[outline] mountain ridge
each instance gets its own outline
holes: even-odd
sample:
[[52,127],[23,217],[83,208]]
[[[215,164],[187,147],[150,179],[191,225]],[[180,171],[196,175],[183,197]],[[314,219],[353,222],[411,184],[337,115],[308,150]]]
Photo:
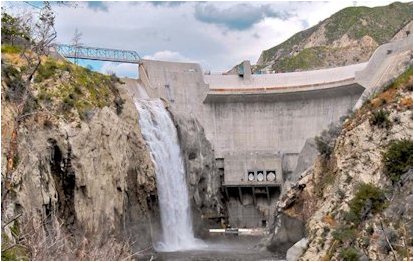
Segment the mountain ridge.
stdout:
[[[412,2],[405,3],[395,2],[390,5],[370,8],[361,6],[359,7],[348,7],[339,11],[316,25],[305,30],[298,32],[280,44],[263,51],[262,52],[256,64],[252,68],[253,73],[288,72],[309,70],[341,66],[369,61],[368,60],[378,46],[392,40],[397,35],[403,35],[404,31],[411,30],[412,26]],[[234,68],[227,73],[234,73]]]

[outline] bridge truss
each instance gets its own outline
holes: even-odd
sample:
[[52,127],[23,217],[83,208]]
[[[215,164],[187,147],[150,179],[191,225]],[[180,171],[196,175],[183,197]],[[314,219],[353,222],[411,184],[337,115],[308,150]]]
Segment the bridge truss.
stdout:
[[141,59],[137,52],[128,50],[113,49],[90,47],[84,46],[80,46],[61,44],[56,44],[55,47],[58,53],[66,58],[83,59],[95,60],[104,61],[139,64]]

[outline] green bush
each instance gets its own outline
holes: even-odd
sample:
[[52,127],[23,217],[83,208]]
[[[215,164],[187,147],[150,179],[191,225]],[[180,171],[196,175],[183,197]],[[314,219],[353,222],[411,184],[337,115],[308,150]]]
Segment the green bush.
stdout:
[[383,154],[384,172],[391,180],[394,183],[400,181],[401,175],[405,173],[409,168],[413,166],[413,149],[412,140],[405,139],[401,140],[394,141],[389,144],[387,149],[385,153]]
[[345,261],[357,261],[359,257],[359,253],[358,252],[355,248],[350,247],[348,248],[342,249],[340,252],[340,258]]
[[316,136],[315,138],[315,142],[317,147],[317,149],[321,155],[326,157],[329,158],[333,150],[335,145],[336,139],[340,134],[341,130],[341,125],[335,124],[330,124],[328,129],[323,130],[320,136]]
[[5,53],[16,54],[20,53],[22,51],[21,47],[13,45],[9,45],[5,44],[1,46],[1,53]]
[[330,146],[330,141],[322,136],[316,136],[315,139],[315,141],[317,148],[318,151],[321,155],[328,156],[330,155],[333,149],[331,145]]
[[334,239],[342,243],[344,243],[348,240],[354,239],[355,238],[357,233],[355,229],[345,226],[341,226],[331,233]]
[[386,206],[385,200],[386,200],[384,192],[379,188],[371,184],[360,184],[357,189],[357,191],[353,199],[349,203],[350,210],[345,217],[345,219],[351,222],[358,224],[362,221],[366,219],[367,215],[371,213],[374,214],[384,209]]
[[16,69],[17,68],[13,66],[5,63],[5,64],[2,63],[1,69],[2,75],[2,79],[6,84],[8,88],[5,91],[5,99],[9,101],[20,103],[23,97],[26,87],[20,71]]
[[74,107],[75,103],[73,99],[68,96],[69,97],[65,97],[63,100],[63,109],[65,110],[69,110]]
[[373,115],[370,120],[371,125],[377,126],[380,128],[387,128],[391,127],[391,122],[388,117],[389,116],[389,112],[385,110],[381,109],[380,110],[373,112]]
[[44,80],[51,78],[55,73],[58,68],[58,66],[56,62],[50,59],[48,59],[48,60],[39,66],[36,77],[35,78],[35,82],[41,82]]
[[25,39],[23,40],[29,41],[30,39],[30,27],[22,21],[22,19],[18,17],[14,17],[5,12],[2,7],[1,22],[1,42],[4,43],[9,43],[13,44],[16,40],[20,40]]
[[49,57],[46,61],[39,66],[36,77],[35,78],[35,82],[37,82],[38,83],[50,78],[56,74],[57,70],[70,72],[72,71],[71,67],[68,63],[60,64],[54,59],[50,58]]

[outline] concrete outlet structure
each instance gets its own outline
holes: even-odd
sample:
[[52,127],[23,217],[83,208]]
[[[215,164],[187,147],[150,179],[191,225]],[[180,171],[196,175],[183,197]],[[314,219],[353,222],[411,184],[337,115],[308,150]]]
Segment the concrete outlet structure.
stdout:
[[250,64],[246,60],[238,67],[236,75],[203,75],[200,65],[193,63],[183,63],[142,60],[139,67],[139,78],[134,95],[141,98],[162,98],[166,100],[175,114],[183,114],[197,118],[204,128],[207,137],[213,146],[218,165],[224,167],[224,179],[223,188],[226,195],[229,214],[229,222],[232,226],[243,227],[262,227],[269,223],[268,219],[273,212],[268,204],[279,196],[284,177],[295,169],[298,155],[307,139],[318,135],[332,123],[351,112],[363,93],[370,93],[382,75],[378,70],[387,70],[401,53],[412,49],[412,35],[407,38],[379,47],[369,62],[347,66],[313,71],[275,74],[251,74]]

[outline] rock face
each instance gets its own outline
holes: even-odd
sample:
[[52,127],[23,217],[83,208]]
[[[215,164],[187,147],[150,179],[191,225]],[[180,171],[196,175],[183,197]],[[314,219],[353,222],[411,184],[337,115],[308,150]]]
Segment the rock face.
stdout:
[[308,139],[307,139],[301,151],[298,156],[298,160],[294,171],[286,177],[283,188],[282,189],[282,194],[292,185],[296,183],[297,181],[301,179],[301,175],[308,169],[312,166],[319,153],[316,146],[315,140],[314,138],[310,138]]
[[270,246],[269,244],[268,249],[272,251],[281,250],[286,250],[298,241],[303,238],[305,234],[304,221],[298,218],[292,217],[281,212],[277,216],[276,221],[276,225],[274,233],[270,241]]
[[300,240],[305,237],[305,225],[306,221],[310,216],[311,211],[302,209],[303,205],[311,194],[306,191],[311,188],[310,183],[310,175],[313,169],[312,168],[301,174],[301,178],[296,182],[291,184],[280,197],[280,198],[276,204],[275,219],[273,224],[270,229],[270,235],[260,244],[265,246],[270,250],[287,250]]
[[[412,161],[410,170],[399,176],[399,180],[394,180],[384,166],[384,153],[397,141],[402,140],[409,144],[412,139],[412,69],[397,78],[396,82],[368,102],[343,123],[341,132],[330,155],[319,155],[312,167],[302,173],[301,178],[286,191],[277,204],[278,216],[300,219],[306,223],[305,235],[309,242],[299,260],[404,260],[412,258]],[[267,248],[272,248],[279,239],[278,233],[282,228],[277,223]],[[384,114],[383,122],[379,123],[378,116]]]
[[[138,124],[138,114],[133,103],[120,86],[121,95],[125,101],[121,115],[117,115],[115,108],[111,107],[96,109],[94,116],[87,122],[64,122],[52,118],[47,124],[40,118],[31,120],[19,130],[19,162],[14,177],[15,186],[13,195],[7,202],[6,216],[22,212],[27,216],[39,221],[55,216],[63,222],[63,227],[71,232],[78,230],[100,236],[104,242],[105,236],[115,236],[121,239],[135,241],[135,247],[141,249],[151,247],[153,239],[152,225],[157,219],[158,209],[156,201],[156,189],[154,169],[140,131]],[[53,226],[46,223],[44,229]]]
[[197,119],[193,118],[172,112],[174,121],[177,127],[181,148],[184,158],[187,177],[187,182],[189,186],[189,194],[192,206],[193,223],[195,234],[200,236],[206,234],[209,227],[216,227],[220,224],[225,212],[221,197],[221,180],[220,171],[216,168],[213,150],[211,145],[205,136],[204,130]]

